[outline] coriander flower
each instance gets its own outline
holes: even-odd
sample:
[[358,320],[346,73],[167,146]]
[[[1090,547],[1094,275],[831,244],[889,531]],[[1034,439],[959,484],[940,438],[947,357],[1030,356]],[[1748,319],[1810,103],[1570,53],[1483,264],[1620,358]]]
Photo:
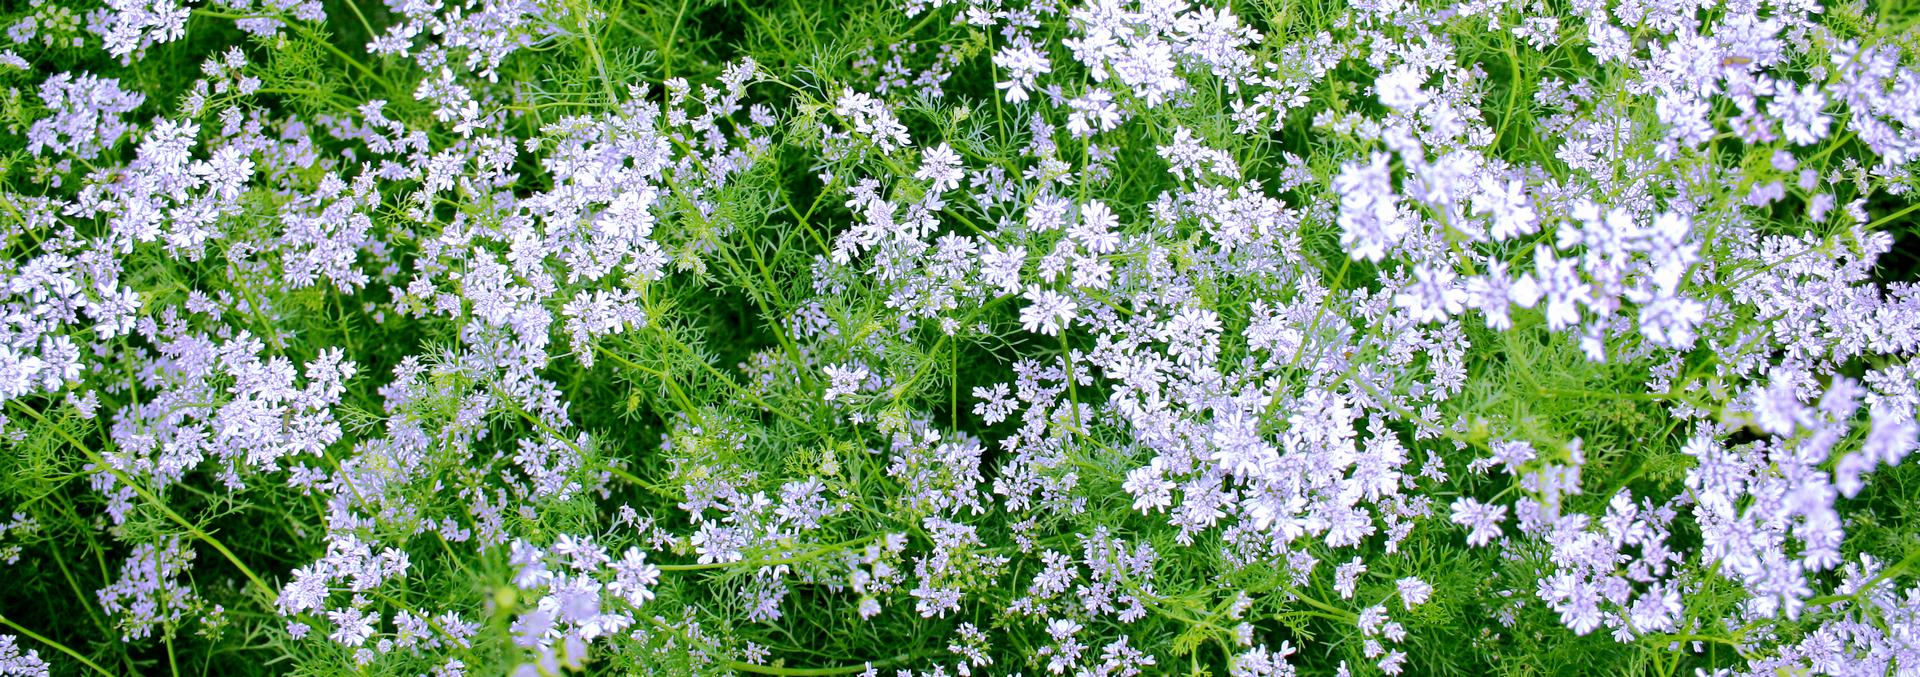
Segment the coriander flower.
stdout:
[[1020,319],[1023,328],[1027,331],[1052,336],[1071,325],[1075,318],[1075,314],[1079,306],[1071,299],[1053,290],[1040,288],[1036,285],[1030,285],[1023,296],[1030,304],[1021,310]]

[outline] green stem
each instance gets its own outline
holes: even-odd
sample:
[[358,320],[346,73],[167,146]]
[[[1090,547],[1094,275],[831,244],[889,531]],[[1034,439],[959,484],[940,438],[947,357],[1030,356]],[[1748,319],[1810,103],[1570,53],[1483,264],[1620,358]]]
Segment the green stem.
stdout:
[[[763,666],[728,660],[726,667],[737,672],[783,676],[819,676],[859,674],[868,671],[870,664],[817,668],[796,668]],[[904,660],[909,657],[904,654],[884,662],[890,663]]]
[[0,623],[23,635],[64,653],[86,666],[101,674],[112,677],[112,673],[73,649],[65,645],[41,635],[18,624],[4,616],[0,616]]
[[1067,330],[1063,326],[1059,334],[1061,347],[1066,368],[1066,378],[1069,398],[1068,405],[1071,411],[1076,431],[1084,435],[1086,431],[1080,415],[1079,401],[1077,395],[1075,364],[1066,334]]
[[693,358],[696,363],[738,395],[778,417],[800,426],[822,439],[832,438],[825,431],[807,421],[802,420],[783,410],[775,407],[734,381],[731,377],[710,364],[700,355],[664,328],[654,325],[656,332],[670,344]]
[[1352,612],[1337,608],[1296,591],[1288,593],[1295,599],[1315,608],[1332,615],[1336,619],[1348,622],[1358,622],[1358,616]]
[[[757,665],[738,661],[722,661],[721,665],[727,669],[739,672],[768,675],[799,677],[814,676],[848,675],[863,673],[880,666],[901,663],[911,659],[913,654],[903,654],[891,658],[856,665],[813,668],[805,668]],[[669,624],[657,616],[643,616],[644,620],[662,630],[685,636],[679,628]]]
[[681,405],[688,417],[697,424],[701,423],[702,418],[698,408],[694,405],[672,377],[663,371],[654,369],[640,365],[618,354],[607,350],[599,345],[594,345],[594,350],[628,368],[647,373],[660,379],[677,402]]
[[1920,201],[1897,212],[1893,213],[1869,223],[1866,227],[1867,230],[1872,230],[1916,211],[1920,209]]
[[12,401],[16,410],[53,429],[55,434],[82,452],[99,467],[112,475],[161,512],[164,516],[187,530],[190,534],[211,546],[240,571],[245,577],[265,594],[271,597],[276,595],[276,591],[219,540],[185,519],[143,486],[139,484],[108,462],[104,457],[75,438],[65,430],[53,424],[38,411]]
[[736,566],[751,566],[756,568],[808,562],[829,555],[841,552],[879,539],[879,536],[871,536],[840,543],[797,555],[769,560],[722,562],[699,564],[664,564],[656,566],[663,571],[695,571],[730,568]]
[[587,11],[576,11],[576,20],[587,51],[598,73],[604,93],[607,97],[607,105],[610,109],[618,105],[619,100],[593,29],[587,23]]
[[1882,583],[1904,573],[1915,564],[1920,562],[1920,548],[1893,566],[1883,570],[1861,585],[1855,593],[1844,595],[1827,595],[1808,599],[1805,603],[1809,606],[1825,605],[1843,601],[1851,601]]
[[661,45],[661,57],[663,72],[663,80],[670,80],[672,76],[672,52],[674,44],[677,40],[677,33],[682,23],[687,5],[686,0],[682,0],[677,11],[665,43]]

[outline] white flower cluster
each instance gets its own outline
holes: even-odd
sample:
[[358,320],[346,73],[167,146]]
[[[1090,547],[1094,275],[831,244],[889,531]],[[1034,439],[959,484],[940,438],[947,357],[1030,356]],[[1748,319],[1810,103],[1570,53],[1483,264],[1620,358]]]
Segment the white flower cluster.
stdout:
[[[1147,675],[1180,668],[1235,675],[1467,673],[1526,663],[1542,643],[1708,674],[1906,674],[1920,669],[1920,575],[1908,458],[1920,443],[1920,292],[1912,267],[1920,149],[1920,48],[1865,3],[1440,0],[1214,6],[1183,0],[910,0],[897,38],[802,51],[754,5],[755,39],[724,64],[682,34],[722,16],[518,0],[393,0],[376,16],[317,2],[113,0],[85,13],[37,1],[8,18],[0,211],[0,436],[6,449],[1,558],[33,579],[0,608],[77,595],[90,609],[35,635],[32,616],[1,614],[0,674],[48,674],[54,666],[148,669],[141,642],[265,645],[299,671],[533,677],[596,669],[652,674]],[[654,22],[671,19],[649,53],[624,48]],[[65,62],[98,51],[84,67],[29,67],[19,51]],[[104,632],[92,654],[61,640]]]

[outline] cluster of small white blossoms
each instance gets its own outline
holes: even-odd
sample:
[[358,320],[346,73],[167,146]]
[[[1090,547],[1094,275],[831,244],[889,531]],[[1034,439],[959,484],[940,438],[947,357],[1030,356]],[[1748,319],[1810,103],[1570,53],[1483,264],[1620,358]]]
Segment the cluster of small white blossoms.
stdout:
[[[54,72],[15,94],[32,102],[0,202],[0,433],[25,456],[53,443],[95,492],[85,538],[118,560],[89,601],[123,643],[231,627],[239,600],[274,618],[269,631],[313,660],[391,673],[558,675],[603,660],[689,673],[1142,675],[1210,660],[1234,676],[1291,675],[1306,661],[1345,674],[1421,672],[1414,632],[1471,604],[1493,610],[1490,636],[1544,613],[1573,635],[1657,648],[1731,674],[1882,674],[1920,669],[1920,558],[1885,561],[1846,539],[1876,478],[1920,447],[1920,285],[1885,278],[1920,163],[1920,50],[1854,37],[1861,9],[1800,2],[1352,1],[1311,34],[1256,31],[1276,18],[1178,0],[910,0],[904,12],[979,38],[970,44],[870,43],[846,66],[865,80],[825,83],[739,59],[702,81],[615,82],[596,39],[599,11],[517,0],[391,1],[384,25],[341,62],[389,100],[315,91],[328,113],[279,111],[262,49],[214,49],[184,92],[154,92],[97,72]],[[86,13],[36,1],[9,28],[0,70],[29,71],[18,51],[92,48],[129,67],[209,21],[230,23],[264,45],[325,44],[321,2],[112,1]],[[1483,403],[1499,398],[1627,400],[1659,412],[1633,424],[1684,441],[1671,483],[1612,466],[1631,439],[1593,439]],[[1582,369],[1630,370],[1643,392],[1500,391],[1518,343],[1575,354]],[[743,278],[766,283],[725,297],[774,339],[729,366],[689,340],[700,311],[671,303]],[[814,673],[787,667],[820,628],[885,626],[935,649],[853,657]],[[290,527],[284,553],[235,553],[206,523],[271,504],[313,511],[321,523]],[[574,397],[599,381],[630,385],[664,432],[639,450],[584,422],[619,404]],[[564,49],[591,54],[585,104],[530,96],[513,64]],[[1474,601],[1425,555],[1439,543],[1523,570]],[[26,633],[0,635],[0,675],[49,673]],[[9,566],[53,538],[23,512],[0,529]],[[1499,68],[1459,57],[1487,42],[1508,46]],[[968,72],[991,74],[990,102],[961,96]],[[1520,73],[1518,53],[1587,68]],[[960,362],[977,358],[993,378],[961,385]],[[777,193],[794,180],[818,194],[812,206]],[[1503,93],[1528,76],[1541,80],[1530,102]],[[787,248],[808,248],[809,265],[781,265]]]
[[[424,4],[373,42],[374,52],[409,56],[443,74],[414,93],[445,127],[414,129],[385,115],[386,101],[367,101],[336,117],[301,119],[234,99],[258,88],[237,48],[208,61],[181,112],[136,122],[127,118],[145,99],[113,79],[82,72],[53,74],[37,90],[46,113],[25,132],[32,171],[71,198],[6,194],[10,258],[4,264],[4,345],[0,345],[0,395],[17,404],[61,396],[82,419],[99,417],[101,396],[134,396],[104,417],[109,436],[88,467],[115,525],[196,473],[209,473],[225,492],[281,483],[324,507],[323,557],[295,570],[275,593],[290,636],[334,641],[365,665],[390,652],[428,654],[466,645],[479,625],[456,611],[380,611],[412,569],[404,543],[421,534],[526,561],[541,552],[509,537],[506,519],[531,519],[533,506],[567,498],[606,478],[582,471],[587,436],[568,419],[568,404],[541,372],[558,329],[581,364],[593,365],[592,340],[647,325],[637,285],[661,278],[672,256],[651,233],[665,193],[695,217],[710,209],[707,196],[765,152],[769,111],[735,114],[754,65],[739,63],[714,87],[668,81],[664,106],[642,85],[620,92],[616,113],[553,121],[537,139],[514,138],[501,126],[511,92],[482,89],[503,58],[556,29],[533,5],[478,5],[455,20]],[[384,376],[382,425],[345,439],[338,413],[350,383],[367,377],[346,355],[355,345],[325,348],[302,366],[287,356],[300,337],[281,329],[295,309],[270,305],[247,290],[328,287],[340,301],[383,281],[391,301],[363,308],[367,325],[436,319],[455,323],[460,347],[406,356]],[[637,549],[618,560],[567,551],[564,542],[551,547],[581,574],[570,578],[523,570],[514,583],[550,593],[517,621],[538,665],[583,656],[574,645],[630,625],[575,623],[588,566],[610,566],[606,592],[638,607],[654,580]],[[98,592],[101,607],[128,639],[145,638],[161,625],[219,618],[184,580],[197,553],[186,540],[133,546],[117,581]],[[163,2],[110,6],[100,24],[108,51],[123,57],[178,38],[186,8]],[[215,289],[137,290],[123,277],[134,256],[217,261]],[[319,3],[261,10],[286,21],[240,23],[270,34],[318,17]],[[495,452],[488,424],[502,416],[526,417],[533,430]],[[550,189],[516,195],[521,161],[537,162]],[[382,209],[399,209],[412,232],[376,235],[372,215]],[[490,209],[439,220],[436,204],[486,201]],[[99,391],[78,385],[109,367],[130,377]],[[408,492],[457,491],[462,501],[423,506]],[[276,195],[267,213],[242,198],[258,190]],[[24,43],[46,24],[29,19],[12,38]],[[105,163],[123,143],[133,150],[124,164]],[[405,238],[414,248],[402,259],[388,238]],[[96,233],[70,224],[96,218],[107,226]],[[440,673],[462,673],[462,661],[446,659]],[[319,149],[343,143],[355,148],[337,156]]]
[[[1534,596],[1577,634],[1607,626],[1618,641],[1744,629],[1754,673],[1791,667],[1865,675],[1920,662],[1894,578],[1858,575],[1816,590],[1813,576],[1839,567],[1844,521],[1835,503],[1915,447],[1915,382],[1904,361],[1920,347],[1920,290],[1908,283],[1874,284],[1870,275],[1893,241],[1868,225],[1861,200],[1839,207],[1835,194],[1907,193],[1920,120],[1919,73],[1894,45],[1860,45],[1825,34],[1813,5],[1734,5],[1704,20],[1693,6],[1579,3],[1587,51],[1628,77],[1608,84],[1633,100],[1596,96],[1593,82],[1561,83],[1540,101],[1566,171],[1512,164],[1492,151],[1499,134],[1482,115],[1485,72],[1448,58],[1457,21],[1528,34],[1533,50],[1551,50],[1566,32],[1514,17],[1512,3],[1469,3],[1438,10],[1397,3],[1364,4],[1343,21],[1345,44],[1299,42],[1269,62],[1245,50],[1263,38],[1228,15],[1179,3],[1010,4],[968,3],[967,20],[999,31],[995,76],[1006,105],[1032,101],[1025,171],[1017,178],[999,163],[967,167],[946,142],[925,145],[905,202],[888,201],[874,178],[822,177],[852,183],[854,224],[835,252],[871,253],[855,265],[884,288],[901,316],[964,335],[975,310],[1009,298],[1040,346],[1065,333],[1089,338],[1046,362],[1016,364],[1021,380],[972,390],[984,421],[1019,420],[995,489],[1014,516],[1078,510],[1062,450],[1103,424],[1125,433],[1120,455],[1140,460],[1123,485],[1139,511],[1165,513],[1183,541],[1217,528],[1229,556],[1248,562],[1285,561],[1302,583],[1337,549],[1380,544],[1391,554],[1423,518],[1440,515],[1465,528],[1470,545],[1549,554]],[[1495,422],[1448,418],[1445,404],[1467,384],[1467,321],[1502,332],[1536,309],[1548,330],[1569,334],[1591,361],[1653,361],[1647,387],[1693,435],[1684,494],[1637,496],[1622,488],[1595,516],[1567,511],[1562,498],[1582,492],[1580,439],[1550,450],[1502,437]],[[1099,145],[1105,132],[1177,97],[1198,72],[1226,84],[1238,132],[1282,128],[1318,79],[1347,62],[1365,62],[1384,113],[1318,111],[1313,128],[1378,144],[1338,167],[1330,193],[1290,203],[1275,198],[1313,180],[1294,168],[1269,187],[1246,181],[1236,159],[1177,126],[1158,149],[1177,185],[1151,203],[1117,208],[1096,197],[1112,180]],[[1302,255],[1302,223],[1329,217],[1350,259],[1378,269],[1382,287],[1327,289],[1319,264]],[[1747,594],[1734,615],[1708,621],[1687,614],[1680,593],[1704,585],[1682,561],[1713,570]],[[1434,504],[1451,471],[1481,474],[1499,466],[1523,496],[1504,504],[1465,497]],[[1753,145],[1787,142],[1759,172],[1695,160],[1720,128]],[[1836,224],[1828,238],[1769,234],[1756,212],[1784,199],[1791,184],[1810,221]],[[1851,158],[1824,177],[1790,151],[1849,132],[1879,161],[1870,168]],[[1488,462],[1451,470],[1432,452],[1420,459],[1399,430],[1483,447]],[[1766,625],[1818,609],[1835,613],[1819,635],[1773,655]],[[1399,672],[1398,632],[1365,650],[1387,673]],[[1065,14],[1057,48],[1034,36],[1032,16]],[[1805,86],[1772,69],[1806,57],[1825,60]],[[1705,542],[1687,551],[1669,541],[1682,515]],[[1067,391],[1105,385],[1094,410]],[[1715,355],[1704,374],[1687,357],[1701,344]],[[1713,202],[1728,184],[1752,185],[1730,204]],[[1244,318],[1240,336],[1222,335],[1225,313]],[[1740,115],[1714,124],[1709,105],[1729,105]],[[1384,623],[1384,610],[1360,611],[1361,629]],[[1221,361],[1223,341],[1246,347],[1246,357]],[[1228,289],[1260,292],[1247,301],[1212,298]],[[1844,373],[1870,355],[1863,381]],[[1634,110],[1658,110],[1659,122],[1634,120]],[[1743,426],[1763,433],[1757,441],[1735,441]],[[1148,225],[1123,229],[1116,210]]]

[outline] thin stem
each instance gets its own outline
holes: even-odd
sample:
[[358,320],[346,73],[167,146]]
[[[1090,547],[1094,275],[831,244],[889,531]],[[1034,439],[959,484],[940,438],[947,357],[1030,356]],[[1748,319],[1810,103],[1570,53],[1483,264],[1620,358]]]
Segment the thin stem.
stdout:
[[879,536],[869,536],[836,544],[797,555],[769,560],[722,562],[698,564],[664,564],[656,566],[663,571],[694,571],[730,568],[736,566],[750,566],[755,568],[802,563],[847,550],[879,539]]
[[1828,595],[1807,599],[1806,606],[1815,606],[1853,600],[1882,583],[1904,573],[1915,564],[1920,562],[1920,549],[1917,550],[1893,566],[1883,570],[1859,586],[1855,593],[1844,595]]
[[654,324],[657,333],[678,349],[695,358],[695,362],[741,397],[783,419],[801,426],[823,439],[832,437],[812,423],[800,419],[770,404],[733,380],[733,379],[710,364],[690,347],[680,341],[670,332]]
[[1901,210],[1893,213],[1869,223],[1866,227],[1867,230],[1872,230],[1916,211],[1920,211],[1920,201]]
[[0,623],[5,625],[22,635],[46,645],[66,654],[86,666],[101,674],[112,677],[112,673],[73,649],[65,645],[41,635],[16,623],[0,614]]
[[694,405],[672,377],[663,371],[650,368],[636,363],[618,354],[607,350],[599,345],[595,345],[594,350],[628,368],[647,373],[660,379],[685,412],[696,424],[701,423],[701,418],[698,408]]
[[587,23],[587,12],[578,10],[576,20],[587,51],[597,71],[604,92],[607,97],[607,104],[610,108],[618,105],[619,100],[596,37],[593,30]]
[[1358,616],[1352,612],[1340,609],[1296,591],[1288,592],[1293,598],[1334,616],[1336,619],[1351,622],[1357,622]]
[[672,76],[672,69],[671,65],[673,45],[677,40],[677,34],[683,20],[687,4],[686,0],[682,0],[677,11],[666,41],[661,47],[661,59],[663,71],[663,80],[670,80]]
[[[864,673],[876,667],[904,662],[912,658],[913,654],[904,653],[891,658],[854,665],[814,668],[757,665],[738,661],[724,661],[722,665],[733,671],[757,674],[795,677],[845,675]],[[681,629],[668,623],[656,616],[644,616],[644,620],[662,630],[684,636]]]
[[[866,664],[820,668],[794,668],[757,665],[735,661],[727,661],[726,666],[730,669],[741,672],[768,675],[791,676],[818,676],[859,674],[868,671],[873,664]],[[908,655],[904,654],[884,662],[889,663],[906,660]]]
[[1059,333],[1060,343],[1066,368],[1066,377],[1069,399],[1068,404],[1072,414],[1072,419],[1077,432],[1085,435],[1085,430],[1080,414],[1079,400],[1077,394],[1075,367],[1072,352],[1067,340],[1066,329],[1062,328]]
[[275,589],[238,558],[229,548],[216,538],[190,522],[169,507],[155,495],[107,461],[104,457],[75,438],[64,429],[54,425],[41,413],[16,402],[10,402],[16,409],[52,429],[55,434],[82,452],[99,467],[112,475],[157,509],[166,517],[187,530],[190,534],[211,546],[233,565],[262,592],[270,597],[275,595]]

